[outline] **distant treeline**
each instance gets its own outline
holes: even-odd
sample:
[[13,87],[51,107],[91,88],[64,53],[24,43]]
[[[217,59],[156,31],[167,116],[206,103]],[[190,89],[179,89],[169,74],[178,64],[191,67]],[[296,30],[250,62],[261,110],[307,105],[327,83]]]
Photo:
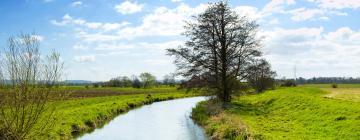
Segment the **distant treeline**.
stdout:
[[158,80],[155,76],[150,73],[146,72],[144,72],[137,76],[135,75],[129,76],[131,77],[125,76],[120,76],[113,78],[108,81],[100,82],[92,82],[86,81],[82,83],[81,84],[82,80],[76,80],[74,83],[70,82],[64,83],[65,85],[76,86],[84,86],[89,87],[91,86],[95,88],[100,87],[124,87],[143,88],[150,88],[156,86],[162,85],[173,86],[180,83],[180,81],[176,81],[174,76],[172,75],[174,74],[165,75],[162,80]]
[[353,84],[360,83],[360,79],[359,77],[355,78],[351,77],[316,77],[307,79],[300,77],[296,79],[296,84],[329,84],[333,83],[342,84]]
[[[173,76],[169,75],[165,75],[163,79],[164,80],[157,80],[155,76],[154,75],[155,81],[151,80],[149,85],[144,85],[141,78],[140,80],[137,76],[132,75],[134,76],[129,77],[125,76],[121,76],[117,77],[105,82],[97,82],[83,81],[85,82],[80,81],[70,82],[72,81],[67,81],[64,85],[82,86],[91,85],[96,87],[100,86],[107,87],[138,87],[162,85],[167,85],[171,86],[184,84],[187,81],[183,80],[180,81],[175,79]],[[316,77],[305,79],[307,78],[300,77],[296,79],[296,84],[331,84],[335,83],[340,84],[356,84],[360,83],[360,77],[355,78],[351,77]],[[278,84],[288,83],[292,83],[293,82],[295,85],[294,79],[288,79],[284,78],[282,79],[278,79],[276,80]]]

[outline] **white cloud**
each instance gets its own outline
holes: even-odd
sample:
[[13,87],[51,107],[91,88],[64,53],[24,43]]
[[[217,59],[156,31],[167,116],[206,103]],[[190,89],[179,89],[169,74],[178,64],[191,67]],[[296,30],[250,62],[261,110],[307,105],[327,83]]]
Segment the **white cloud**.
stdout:
[[325,13],[325,11],[320,9],[308,9],[303,7],[301,8],[300,8],[289,11],[289,12],[294,15],[291,18],[292,20],[297,21],[302,21],[316,18],[320,17],[319,18],[323,17],[323,16]]
[[86,24],[86,21],[81,19],[76,19],[72,21],[74,24],[78,25],[82,25]]
[[120,23],[106,23],[103,25],[103,29],[106,31],[110,31],[120,29],[118,28],[131,24],[128,22],[124,22]]
[[96,22],[90,22],[86,23],[86,25],[87,27],[92,29],[96,29],[102,26],[102,23]]
[[109,34],[99,33],[89,33],[82,31],[75,33],[75,36],[80,39],[82,40],[80,41],[91,42],[99,42],[114,41],[118,40],[123,39],[123,37],[118,35]]
[[82,56],[75,56],[74,59],[76,62],[81,62],[79,63],[86,62],[94,62],[96,59],[97,58],[93,55],[84,55]]
[[360,1],[358,0],[309,0],[310,2],[314,2],[318,4],[319,7],[327,9],[346,9],[344,8],[359,9],[360,7]]
[[126,45],[127,44],[119,44],[115,42],[111,43],[103,43],[98,45],[95,49],[95,50],[110,51],[119,50],[123,50],[127,49],[134,48],[134,46],[130,44]]
[[82,1],[75,1],[71,3],[70,6],[73,7],[77,7],[82,5],[83,4]]
[[125,15],[127,14],[131,14],[136,13],[141,11],[144,5],[143,4],[139,4],[136,2],[124,1],[126,2],[124,2],[120,4],[115,6],[116,11],[120,13]]
[[93,22],[89,22],[85,20],[71,17],[69,14],[65,14],[62,18],[62,20],[61,21],[51,20],[50,22],[54,25],[58,26],[75,25],[85,27],[89,29],[101,29],[102,32],[105,32],[114,30],[119,29],[130,24],[129,22],[125,21],[118,23],[111,23]]
[[204,11],[207,6],[208,5],[202,4],[201,4],[196,7],[192,8],[185,4],[180,5],[174,9],[169,9],[165,7],[159,7],[155,9],[153,13],[149,14],[144,17],[140,26],[131,27],[127,27],[122,29],[118,32],[119,35],[124,37],[125,38],[131,39],[135,37],[148,36],[174,36],[179,35],[184,31],[183,27],[186,23],[183,21],[190,19],[190,16],[197,14],[203,11]]
[[300,72],[303,71],[298,75],[307,77],[318,76],[343,76],[349,73],[354,73],[354,71],[360,69],[360,62],[359,58],[360,54],[360,31],[354,31],[347,27],[343,27],[329,33],[325,32],[323,28],[319,27],[320,28],[310,28],[288,29],[277,28],[271,31],[261,32],[267,37],[264,42],[266,55],[265,55],[270,61],[276,70],[283,76],[292,76],[291,72],[294,65],[298,67]]
[[[309,2],[318,3],[318,7],[312,8],[307,8],[303,7],[294,9],[291,8],[291,5],[295,5],[297,1],[293,0],[272,0],[266,4],[263,8],[263,9],[257,12],[258,15],[260,15],[260,22],[262,17],[263,18],[270,16],[275,13],[286,14],[290,14],[293,21],[297,21],[297,22],[301,21],[314,20],[329,20],[329,15],[346,16],[347,16],[347,13],[337,10],[340,9],[345,8],[349,8],[349,6],[343,6],[346,5],[350,5],[352,4],[357,5],[360,1],[356,2],[352,0],[347,1],[337,0],[308,0]],[[333,3],[335,6],[335,3],[339,4],[337,8],[331,8],[330,3]],[[360,5],[356,6],[352,7],[352,8],[356,7],[360,8]]]
[[271,0],[271,2],[267,3],[263,9],[262,11],[266,14],[277,13],[284,13],[284,7],[288,5],[292,5],[296,3],[295,0]]
[[184,44],[184,42],[182,41],[178,41],[174,40],[176,41],[171,41],[159,43],[141,43],[139,44],[145,48],[155,49],[160,50],[164,50],[170,48],[175,48],[179,46]]
[[31,35],[31,38],[33,38],[41,42],[42,41],[44,40],[44,37],[39,35]]
[[357,32],[352,30],[348,27],[343,27],[333,32],[328,33],[325,37],[328,40],[332,42],[338,43],[346,45],[352,45],[352,44],[356,45],[360,45],[360,32]]
[[262,13],[258,10],[258,8],[250,6],[238,6],[233,9],[238,15],[242,16],[246,16],[254,20],[255,20],[259,19],[263,17]]
[[275,30],[271,31],[263,32],[263,34],[266,38],[265,40],[266,50],[276,54],[283,55],[293,55],[297,53],[306,53],[310,46],[305,45],[311,43],[315,40],[321,38],[321,33],[323,32],[323,28],[319,27],[321,28],[308,28],[288,29],[276,28]]
[[65,14],[62,18],[62,21],[51,20],[51,22],[53,25],[60,26],[64,26],[71,22],[72,18],[69,14]]
[[77,44],[72,47],[76,50],[87,50],[88,48],[89,47],[84,45],[78,44]]
[[281,22],[277,19],[273,19],[271,20],[270,20],[269,24],[275,25],[280,23]]
[[170,0],[173,2],[181,2],[183,0]]
[[169,60],[165,59],[148,59],[144,61],[146,64],[151,65],[170,65],[173,63]]

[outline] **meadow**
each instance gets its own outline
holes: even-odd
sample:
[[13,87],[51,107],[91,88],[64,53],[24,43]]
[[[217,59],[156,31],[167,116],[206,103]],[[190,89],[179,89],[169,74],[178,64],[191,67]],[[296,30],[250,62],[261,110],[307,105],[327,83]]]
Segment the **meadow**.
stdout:
[[159,86],[148,88],[142,88],[122,87],[101,87],[93,88],[95,87],[77,86],[62,86],[57,89],[57,90],[64,91],[71,93],[69,96],[70,99],[77,98],[85,98],[92,97],[109,96],[125,95],[140,94],[144,94],[163,93],[172,93],[180,91],[176,88],[178,87],[163,86]]
[[[360,85],[339,85],[337,89],[332,89],[330,85],[306,85],[297,87],[281,88],[274,90],[270,90],[260,94],[250,95],[235,97],[228,108],[215,114],[212,108],[208,105],[212,102],[202,102],[194,109],[192,115],[195,120],[204,127],[210,138],[215,139],[245,139],[249,138],[254,139],[336,139],[360,139],[360,104],[358,96],[360,92]],[[337,96],[328,96],[335,94]]]
[[177,90],[176,87],[157,87],[145,89],[127,88],[87,88],[79,86],[77,87],[61,87],[61,90],[72,92],[67,100],[57,101],[53,104],[57,107],[55,112],[56,120],[54,124],[54,128],[40,138],[35,139],[70,139],[79,136],[85,132],[88,132],[102,126],[118,115],[126,112],[133,108],[159,101],[195,96],[199,96],[200,92],[188,92],[184,90]]
[[325,97],[337,99],[346,100],[356,102],[360,102],[360,84],[340,84],[336,85],[339,87],[335,88],[332,88],[330,84],[309,84],[305,85],[301,85],[304,87],[317,87],[330,93],[328,94],[326,94]]

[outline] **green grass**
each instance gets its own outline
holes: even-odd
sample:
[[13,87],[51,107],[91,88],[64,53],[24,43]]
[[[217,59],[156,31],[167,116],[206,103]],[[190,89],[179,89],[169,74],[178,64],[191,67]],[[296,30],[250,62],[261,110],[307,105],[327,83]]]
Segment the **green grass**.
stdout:
[[[301,87],[310,87],[325,88],[331,88],[331,85],[333,84],[306,84],[302,85],[298,85]],[[337,84],[338,86],[338,88],[360,88],[360,84]]]
[[62,86],[57,89],[57,90],[62,91],[71,91],[72,93],[70,97],[71,98],[85,98],[90,97],[109,96],[123,95],[134,94],[142,94],[165,93],[169,93],[178,92],[177,87],[164,86],[160,86],[151,88],[142,88],[122,87],[100,87],[96,88],[92,87],[87,88],[84,86]]
[[207,116],[206,111],[205,103],[198,105],[193,114],[195,119],[203,125],[210,136],[215,136],[230,139],[243,139],[250,136],[254,139],[306,139],[353,139],[355,140],[360,138],[360,103],[347,100],[342,100],[325,97],[329,92],[313,87],[297,87],[293,88],[282,88],[275,90],[267,91],[263,94],[243,96],[233,99],[230,107],[221,113],[215,116]]
[[[88,98],[81,98],[55,102],[56,106],[57,121],[54,127],[48,135],[36,139],[70,139],[74,137],[72,136],[78,135],[84,132],[92,130],[97,127],[100,127],[116,116],[129,110],[136,107],[158,101],[167,100],[176,98],[180,98],[201,95],[198,93],[193,93],[191,92],[187,93],[184,91],[176,90],[175,88],[169,89],[173,92],[162,93],[161,91],[166,89],[160,89],[152,88],[154,89],[137,89],[141,91],[141,90],[149,92],[155,92],[156,90],[160,90],[160,93],[146,94],[134,94],[128,95],[108,96]],[[129,90],[125,89],[115,88],[111,90]]]
[[308,84],[306,85],[299,85],[302,87],[316,87],[326,91],[330,93],[323,96],[325,96],[326,97],[336,99],[352,101],[356,102],[360,102],[360,84],[338,84],[338,88],[333,88],[332,89],[331,84]]

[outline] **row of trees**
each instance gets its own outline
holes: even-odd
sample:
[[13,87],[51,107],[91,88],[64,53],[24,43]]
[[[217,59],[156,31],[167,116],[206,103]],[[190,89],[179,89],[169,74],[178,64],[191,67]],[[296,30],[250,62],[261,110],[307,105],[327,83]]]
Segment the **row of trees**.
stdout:
[[94,87],[101,86],[99,85],[106,87],[125,87],[144,88],[148,88],[153,87],[159,85],[164,85],[175,86],[176,82],[175,80],[175,76],[171,74],[169,75],[165,75],[163,81],[161,82],[157,81],[155,76],[150,73],[146,72],[145,72],[143,73],[142,73],[138,76],[134,75],[130,78],[126,76],[122,76],[115,78],[112,79],[106,82],[100,83],[94,83]]
[[188,39],[184,45],[174,49],[168,49],[168,55],[175,56],[175,63],[177,67],[177,74],[189,79],[189,86],[202,87],[209,89],[209,92],[213,91],[226,106],[226,102],[230,102],[232,94],[245,89],[241,88],[241,82],[247,82],[259,92],[263,91],[274,84],[274,80],[275,72],[270,69],[270,64],[266,60],[261,58],[262,54],[260,50],[261,46],[261,38],[258,34],[258,29],[259,25],[245,16],[241,17],[231,10],[226,1],[222,1],[215,3],[211,3],[205,11],[205,12],[195,16],[193,20],[187,22],[184,34]]
[[299,84],[327,84],[336,83],[349,84],[353,84],[360,83],[360,78],[346,77],[315,77],[307,79],[300,77],[296,79],[296,83]]

